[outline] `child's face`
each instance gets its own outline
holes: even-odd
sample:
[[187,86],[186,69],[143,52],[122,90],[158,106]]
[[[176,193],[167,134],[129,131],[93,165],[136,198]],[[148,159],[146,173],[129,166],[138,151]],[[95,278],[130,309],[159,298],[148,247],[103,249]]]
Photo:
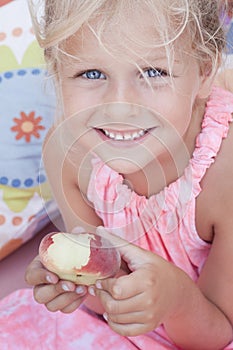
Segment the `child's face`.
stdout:
[[[203,83],[198,64],[192,55],[182,54],[178,49],[175,53],[171,74],[172,80],[169,71],[169,66],[165,49],[161,48],[146,49],[130,42],[123,46],[118,34],[110,30],[103,35],[104,47],[87,26],[81,33],[77,33],[68,40],[66,49],[69,54],[74,55],[77,59],[67,58],[58,67],[60,85],[63,101],[65,121],[71,116],[69,127],[80,146],[84,147],[89,152],[94,152],[116,170],[122,173],[130,173],[143,168],[154,159],[163,156],[168,150],[172,154],[178,150],[181,144],[189,144],[193,126],[197,122],[193,116],[194,105]],[[130,29],[136,33],[136,38],[143,39],[143,35],[149,36],[150,30],[147,17],[145,18],[143,27],[146,33],[142,33],[142,25],[139,31],[137,24],[130,23]],[[177,47],[181,45],[182,40]]]

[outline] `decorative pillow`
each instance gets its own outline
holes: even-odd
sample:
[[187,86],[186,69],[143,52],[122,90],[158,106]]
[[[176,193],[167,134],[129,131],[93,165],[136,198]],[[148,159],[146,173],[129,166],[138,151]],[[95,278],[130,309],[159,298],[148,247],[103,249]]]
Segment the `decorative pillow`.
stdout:
[[227,54],[225,58],[224,64],[226,68],[233,68],[233,5],[229,0],[229,5],[230,7],[228,12],[227,13],[223,13],[224,18],[224,22],[226,34],[227,45]]
[[41,160],[41,152],[43,139],[52,121],[55,105],[55,98],[53,87],[46,75],[43,59],[43,54],[34,37],[26,0],[9,1],[5,0],[0,1],[4,6],[0,7],[0,130],[0,260],[6,256],[32,237],[49,222],[49,218],[53,218],[58,212],[55,204],[51,197],[44,169]]
[[227,35],[227,44],[228,54],[233,54],[233,20],[232,18],[229,24]]

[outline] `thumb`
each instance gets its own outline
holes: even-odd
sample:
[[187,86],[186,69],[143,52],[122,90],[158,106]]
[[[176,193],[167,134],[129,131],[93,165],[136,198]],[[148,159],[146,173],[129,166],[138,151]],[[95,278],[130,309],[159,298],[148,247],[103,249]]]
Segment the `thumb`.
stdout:
[[122,259],[126,262],[131,271],[135,270],[146,263],[148,263],[151,261],[151,257],[155,255],[151,252],[137,246],[108,231],[103,226],[100,226],[96,228],[96,233],[102,237],[108,239],[114,247],[118,250],[120,254]]

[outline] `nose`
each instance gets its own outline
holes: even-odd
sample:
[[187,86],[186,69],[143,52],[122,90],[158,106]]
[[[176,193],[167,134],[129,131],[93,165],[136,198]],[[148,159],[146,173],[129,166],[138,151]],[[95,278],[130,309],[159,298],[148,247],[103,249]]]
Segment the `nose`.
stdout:
[[138,102],[140,98],[140,94],[138,90],[137,84],[134,84],[129,78],[125,79],[125,81],[123,77],[110,81],[107,87],[103,92],[103,96],[102,97],[104,102],[107,103],[124,102],[133,104]]
[[137,116],[139,111],[139,107],[138,102],[140,98],[136,88],[133,84],[125,83],[126,82],[121,83],[117,82],[119,83],[112,84],[109,88],[105,93],[104,99],[104,105],[103,107],[105,118],[115,121],[119,122],[128,121],[130,122],[131,118],[133,119]]
[[127,102],[111,102],[113,103],[108,103],[103,106],[103,111],[105,119],[109,121],[110,120],[113,122],[126,122],[130,123],[130,121],[135,119],[135,118],[138,114],[139,107],[135,104]]

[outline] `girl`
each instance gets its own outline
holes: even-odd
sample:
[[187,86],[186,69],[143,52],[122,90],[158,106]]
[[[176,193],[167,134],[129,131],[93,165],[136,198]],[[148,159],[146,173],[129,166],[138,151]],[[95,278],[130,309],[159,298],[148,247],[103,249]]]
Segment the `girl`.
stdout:
[[[63,311],[53,318],[24,295],[24,305],[29,303],[32,309],[41,311],[37,314],[46,348],[71,349],[222,349],[232,342],[233,336],[233,237],[232,233],[233,221],[233,164],[232,160],[233,130],[231,125],[233,109],[233,94],[213,85],[224,45],[224,35],[219,22],[219,1],[200,0],[120,0],[116,1],[96,0],[45,0],[44,20],[39,23],[34,16],[38,39],[44,48],[49,67],[55,79],[59,104],[55,121],[44,146],[44,160],[53,193],[61,211],[67,231],[74,231],[79,227],[94,233],[98,225],[104,226],[99,232],[109,238],[117,245],[122,257],[122,269],[118,276],[104,280],[91,287],[77,286],[67,281],[59,281],[57,276],[43,268],[37,256],[27,269],[26,281],[34,287],[34,299],[51,311]],[[27,319],[32,324],[34,318],[28,314]],[[56,328],[56,340],[50,338]],[[32,335],[28,344],[35,346]],[[227,349],[233,349],[232,343]]]

